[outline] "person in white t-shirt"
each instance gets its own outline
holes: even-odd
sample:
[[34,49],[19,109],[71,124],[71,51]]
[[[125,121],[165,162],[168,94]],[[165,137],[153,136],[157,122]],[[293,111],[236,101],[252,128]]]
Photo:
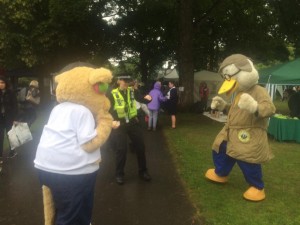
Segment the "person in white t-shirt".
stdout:
[[50,225],[54,224],[59,225],[71,224],[90,225],[91,221],[94,195],[94,190],[99,163],[101,160],[100,147],[107,139],[113,126],[111,115],[108,113],[109,107],[109,101],[105,96],[105,92],[112,77],[110,71],[105,69],[95,69],[84,67],[79,67],[61,74],[56,77],[57,84],[56,95],[59,104],[54,107],[47,123],[44,127],[38,146],[34,163],[39,175],[40,182],[43,186],[44,207],[45,217],[45,224]]

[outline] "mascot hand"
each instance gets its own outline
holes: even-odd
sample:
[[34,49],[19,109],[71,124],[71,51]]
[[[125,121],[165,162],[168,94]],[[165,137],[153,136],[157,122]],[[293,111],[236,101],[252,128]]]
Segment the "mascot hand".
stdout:
[[211,105],[211,109],[215,110],[222,111],[224,110],[227,104],[227,102],[222,98],[218,96],[215,96],[212,100]]
[[238,106],[241,110],[242,109],[246,110],[251,113],[255,113],[256,112],[258,108],[258,104],[256,100],[250,95],[246,93],[243,93],[240,97],[238,104]]

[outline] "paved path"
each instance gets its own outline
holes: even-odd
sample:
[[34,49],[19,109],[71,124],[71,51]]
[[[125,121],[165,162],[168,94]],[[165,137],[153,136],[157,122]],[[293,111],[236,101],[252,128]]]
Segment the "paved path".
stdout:
[[[102,156],[103,160],[97,181],[95,195],[95,201],[92,225],[196,225],[201,224],[194,217],[196,211],[190,202],[188,201],[186,193],[175,169],[169,153],[165,147],[161,131],[149,132],[145,131],[145,139],[149,172],[153,178],[151,182],[144,182],[138,178],[136,157],[134,153],[128,151],[128,157],[125,171],[126,175],[126,183],[120,186],[115,183],[114,176],[114,154],[107,144],[102,149]],[[35,154],[36,146],[39,139],[41,130],[33,132],[34,140],[18,150],[19,154],[15,159],[6,159],[3,166],[3,170],[0,176],[0,225],[43,225],[43,215],[42,196],[35,170],[33,166],[33,161]]]

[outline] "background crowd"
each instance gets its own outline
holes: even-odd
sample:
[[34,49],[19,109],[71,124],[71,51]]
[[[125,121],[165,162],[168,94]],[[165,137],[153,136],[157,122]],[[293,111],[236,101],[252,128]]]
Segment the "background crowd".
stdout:
[[[6,152],[4,149],[4,139],[7,133],[11,129],[13,125],[19,122],[26,122],[30,127],[36,118],[36,109],[40,102],[39,90],[39,86],[37,80],[32,80],[29,84],[29,86],[22,89],[17,93],[11,87],[10,83],[5,76],[1,76],[0,79],[0,134],[0,164],[2,164],[4,160],[4,153]],[[8,151],[7,158],[12,158],[16,156],[17,152],[9,148]]]

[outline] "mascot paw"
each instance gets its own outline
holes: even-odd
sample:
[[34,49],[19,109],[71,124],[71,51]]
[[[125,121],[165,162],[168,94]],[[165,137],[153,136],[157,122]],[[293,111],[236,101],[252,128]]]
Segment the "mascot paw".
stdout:
[[81,146],[84,150],[88,152],[92,152],[99,149],[99,147],[101,147],[108,138],[110,134],[113,124],[113,120],[112,116],[108,113],[102,110],[100,110],[97,116],[97,120],[96,118],[97,124],[96,130],[97,132],[97,136],[92,139],[88,142],[84,144]]
[[217,109],[215,110],[223,111],[225,108],[227,104],[227,102],[222,98],[218,96],[216,96],[212,99],[211,108],[212,109]]
[[228,181],[228,177],[227,176],[225,177],[218,176],[215,172],[215,169],[208,169],[205,175],[206,178],[214,182],[221,183],[226,183]]
[[246,110],[251,113],[255,113],[257,111],[258,105],[257,101],[250,95],[246,93],[242,94],[239,100],[238,105],[239,108],[242,109]]
[[117,129],[120,125],[120,121],[112,121],[112,129]]
[[261,190],[254,187],[250,187],[243,195],[243,196],[246,200],[253,201],[261,201],[265,199],[265,194],[264,189]]

